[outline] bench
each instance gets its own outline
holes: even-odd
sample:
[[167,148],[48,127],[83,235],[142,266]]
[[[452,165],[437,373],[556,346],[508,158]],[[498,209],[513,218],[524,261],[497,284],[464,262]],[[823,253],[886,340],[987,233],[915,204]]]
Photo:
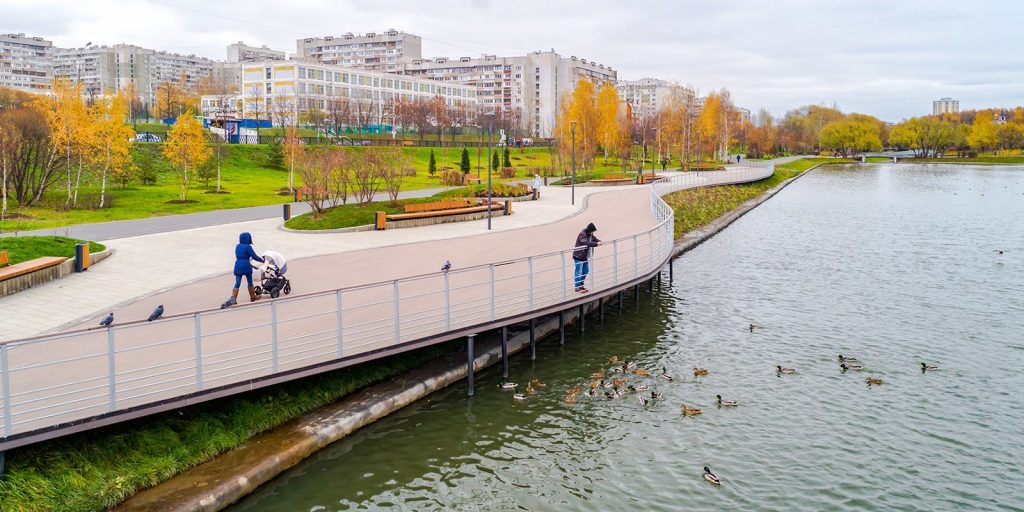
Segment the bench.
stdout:
[[637,177],[637,184],[643,185],[662,178],[663,177],[658,175],[644,174],[639,174]]
[[0,269],[0,281],[4,281],[10,279],[55,266],[61,264],[69,258],[63,257],[41,257],[5,267]]
[[0,251],[0,267],[4,267],[10,263],[9,254],[7,251]]
[[474,201],[466,199],[450,199],[426,203],[411,204],[403,206],[405,213],[418,213],[469,207],[475,205]]
[[479,174],[466,174],[463,179],[463,184],[478,184],[482,183],[482,181]]
[[704,171],[708,171],[723,170],[724,168],[723,166],[705,163],[699,163],[690,167],[690,170],[697,171],[697,172]]
[[376,212],[375,229],[380,230],[385,230],[387,221],[398,221],[466,214],[471,213],[486,212],[488,209],[502,211],[505,216],[511,213],[511,202],[507,200],[505,204],[497,202],[491,202],[489,206],[484,203],[474,206],[445,209],[414,212],[397,214],[388,214],[382,211]]

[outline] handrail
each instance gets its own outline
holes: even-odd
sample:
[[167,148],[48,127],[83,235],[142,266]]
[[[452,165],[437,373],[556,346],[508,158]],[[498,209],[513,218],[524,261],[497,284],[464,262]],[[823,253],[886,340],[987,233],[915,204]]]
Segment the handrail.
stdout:
[[[579,296],[567,293],[574,269],[568,258],[577,247],[513,259],[300,295],[223,310],[208,309],[172,315],[148,324],[143,320],[122,323],[109,328],[90,328],[0,342],[1,441],[13,435],[52,427],[182,397],[209,388],[218,388],[301,368],[429,338],[463,328],[545,310],[576,300]],[[703,184],[750,181],[768,176],[774,171],[770,165],[704,173],[689,172],[651,182],[651,211],[656,224],[638,233],[602,242],[613,251],[592,255],[588,287],[599,292],[655,273],[671,258],[674,241],[674,213],[661,195]],[[176,368],[157,375],[142,374],[139,365],[151,364],[154,358],[175,361]],[[82,396],[88,383],[106,379],[109,391],[101,396]],[[162,386],[161,374],[186,383],[135,396],[133,390]],[[267,319],[254,324],[243,314],[262,307]],[[457,279],[465,274],[483,271],[486,277]],[[453,286],[451,279],[464,281]]]

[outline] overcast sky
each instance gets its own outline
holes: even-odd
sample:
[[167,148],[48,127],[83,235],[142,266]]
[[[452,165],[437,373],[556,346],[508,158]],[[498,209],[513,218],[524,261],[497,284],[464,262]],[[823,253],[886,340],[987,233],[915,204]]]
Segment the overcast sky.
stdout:
[[511,55],[550,49],[612,66],[622,79],[654,77],[691,84],[701,92],[727,87],[738,104],[754,110],[763,107],[777,113],[809,103],[836,105],[843,110],[869,113],[890,121],[931,112],[931,100],[947,95],[960,100],[962,109],[1024,105],[1024,39],[1020,29],[1024,14],[1023,0],[636,0],[632,1],[506,0],[369,0],[347,1],[309,0],[0,0],[0,33],[21,32],[49,39],[61,47],[122,43],[224,59],[226,44],[238,41],[294,52],[296,38],[398,29],[424,37],[424,57],[450,56]]

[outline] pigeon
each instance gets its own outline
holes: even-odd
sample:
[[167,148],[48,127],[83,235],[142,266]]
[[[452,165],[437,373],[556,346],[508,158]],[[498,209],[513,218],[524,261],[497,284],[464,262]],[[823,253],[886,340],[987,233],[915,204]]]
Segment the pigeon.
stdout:
[[444,265],[442,266],[441,271],[444,272],[448,272],[451,268],[451,263],[450,261],[446,261]]
[[105,327],[109,327],[112,323],[114,319],[113,313],[111,311],[106,317],[102,319],[99,325]]
[[164,305],[159,305],[153,312],[149,317],[147,321],[150,322],[160,318],[164,312]]

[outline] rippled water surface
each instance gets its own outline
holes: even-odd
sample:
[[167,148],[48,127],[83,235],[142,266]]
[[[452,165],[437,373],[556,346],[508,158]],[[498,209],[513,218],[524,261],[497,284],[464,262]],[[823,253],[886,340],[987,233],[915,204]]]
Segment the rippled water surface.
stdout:
[[[1020,167],[918,166],[837,166],[812,172],[708,242],[675,262],[675,282],[634,303],[630,295],[622,315],[612,307],[603,326],[589,320],[586,336],[570,335],[564,348],[547,339],[538,346],[538,361],[514,357],[511,374],[520,383],[536,377],[548,385],[522,403],[496,388],[501,368],[478,374],[477,396],[467,400],[463,383],[442,391],[320,452],[236,505],[234,511],[416,510],[1024,510],[1024,169]],[[680,378],[657,385],[666,401],[646,409],[631,395],[623,400],[583,399],[573,406],[562,403],[565,389],[590,380],[612,354],[638,360],[642,368],[666,368]],[[839,353],[858,356],[866,371],[841,373],[836,358]],[[724,480],[721,487],[710,486],[699,477],[706,464]],[[681,418],[678,407],[683,403],[705,409],[702,416]],[[742,402],[737,408],[716,408],[715,394]],[[796,368],[795,375],[776,375],[775,364]],[[693,378],[692,367],[708,367],[710,376]],[[940,366],[940,371],[921,373],[921,361]],[[867,374],[884,380],[880,387],[867,387]],[[764,327],[751,334],[751,321]]]

